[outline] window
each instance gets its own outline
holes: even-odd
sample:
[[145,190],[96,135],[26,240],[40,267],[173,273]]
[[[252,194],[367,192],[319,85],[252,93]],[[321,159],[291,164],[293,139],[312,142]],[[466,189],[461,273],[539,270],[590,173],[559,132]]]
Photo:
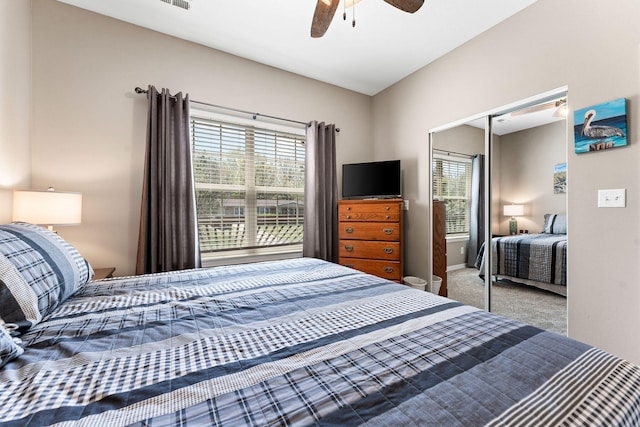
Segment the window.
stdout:
[[216,116],[201,114],[192,110],[191,127],[192,154],[196,193],[196,204],[201,255],[205,258],[236,251],[240,254],[259,254],[276,252],[289,247],[293,250],[301,248],[303,225],[305,155],[305,135],[302,129],[278,130],[257,127],[252,123],[237,123],[221,120]]
[[470,193],[471,183],[471,160],[467,158],[459,157],[444,156],[435,154],[432,162],[433,174],[433,187],[434,197],[445,202],[446,212],[446,235],[464,234],[469,232]]

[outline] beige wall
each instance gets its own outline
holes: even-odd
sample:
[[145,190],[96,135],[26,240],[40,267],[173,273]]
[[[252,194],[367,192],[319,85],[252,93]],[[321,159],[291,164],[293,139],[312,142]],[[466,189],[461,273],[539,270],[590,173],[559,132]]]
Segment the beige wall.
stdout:
[[554,166],[561,163],[566,163],[567,149],[566,142],[567,134],[565,121],[561,121],[546,125],[501,136],[500,148],[502,157],[499,166],[502,179],[498,182],[500,190],[500,202],[498,208],[499,231],[507,235],[509,231],[509,217],[502,216],[502,207],[508,203],[525,204],[525,215],[518,218],[518,229],[527,229],[531,233],[538,233],[543,229],[544,215],[548,213],[566,213],[567,194],[554,194],[553,185],[553,176]]
[[1,0],[0,5],[0,65],[0,125],[0,224],[11,220],[12,196],[12,188],[28,188],[31,176],[30,139],[31,91],[31,7],[30,1],[17,1]]
[[134,87],[151,85],[189,93],[194,100],[303,121],[318,120],[335,123],[340,129],[337,153],[339,162],[365,161],[373,158],[370,122],[372,101],[369,97],[253,62],[50,0],[33,0],[33,186],[81,191],[84,197],[82,226],[76,227],[59,227],[58,232],[78,248],[95,267],[116,266],[118,275],[133,274],[135,265],[146,128],[146,97],[134,93]]
[[485,133],[484,129],[479,128],[464,124],[438,133],[434,136],[433,147],[435,149],[470,155],[479,154],[484,154],[485,150]]
[[[569,179],[568,206],[570,235],[569,248],[569,335],[640,363],[640,343],[637,326],[640,322],[640,208],[638,204],[640,149],[637,129],[640,122],[640,28],[637,24],[640,13],[640,3],[635,0],[613,0],[605,5],[595,0],[539,0],[525,10],[374,97],[374,136],[376,157],[398,156],[411,159],[404,174],[416,178],[405,181],[405,193],[412,200],[407,220],[407,273],[422,277],[426,275],[427,222],[428,214],[428,130],[455,121],[550,90],[568,85],[569,107],[573,110],[621,97],[629,98],[630,146],[604,152],[577,155],[573,152],[572,137],[567,142]],[[598,209],[596,203],[598,188],[627,188],[627,207],[623,209]],[[572,115],[568,125],[574,126]]]

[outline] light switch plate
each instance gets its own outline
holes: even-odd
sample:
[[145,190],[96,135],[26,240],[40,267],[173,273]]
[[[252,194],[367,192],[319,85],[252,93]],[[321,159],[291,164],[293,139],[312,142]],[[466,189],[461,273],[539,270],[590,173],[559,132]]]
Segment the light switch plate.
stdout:
[[626,189],[602,189],[598,191],[598,207],[626,207]]

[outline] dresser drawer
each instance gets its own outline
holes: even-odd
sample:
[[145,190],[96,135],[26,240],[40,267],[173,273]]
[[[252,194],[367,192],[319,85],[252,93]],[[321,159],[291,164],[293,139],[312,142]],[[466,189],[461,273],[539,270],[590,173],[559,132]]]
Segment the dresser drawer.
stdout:
[[339,264],[348,267],[352,268],[374,275],[391,280],[400,281],[402,277],[400,262],[396,261],[376,260],[369,260],[353,258],[347,258],[339,257]]
[[400,221],[401,210],[399,202],[393,203],[358,204],[349,204],[341,203],[338,208],[338,219],[341,221],[369,221],[392,222],[396,222]]
[[380,241],[348,240],[340,240],[339,245],[339,257],[345,257],[374,259],[400,261],[400,243],[396,241],[392,242]]
[[363,240],[386,241],[400,241],[400,227],[399,223],[358,222],[340,222],[339,234],[338,236],[340,240],[346,239],[349,240]]
[[338,200],[338,211],[339,263],[364,272],[394,281],[401,282],[403,274],[403,252],[402,248],[403,226],[403,199],[382,199],[380,200]]

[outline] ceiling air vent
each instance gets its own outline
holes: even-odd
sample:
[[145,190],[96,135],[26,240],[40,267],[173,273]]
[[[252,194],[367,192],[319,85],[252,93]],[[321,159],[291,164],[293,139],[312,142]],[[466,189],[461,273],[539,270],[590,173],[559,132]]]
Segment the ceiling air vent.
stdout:
[[185,10],[189,10],[190,6],[189,1],[185,0],[161,0],[162,2],[185,9]]

